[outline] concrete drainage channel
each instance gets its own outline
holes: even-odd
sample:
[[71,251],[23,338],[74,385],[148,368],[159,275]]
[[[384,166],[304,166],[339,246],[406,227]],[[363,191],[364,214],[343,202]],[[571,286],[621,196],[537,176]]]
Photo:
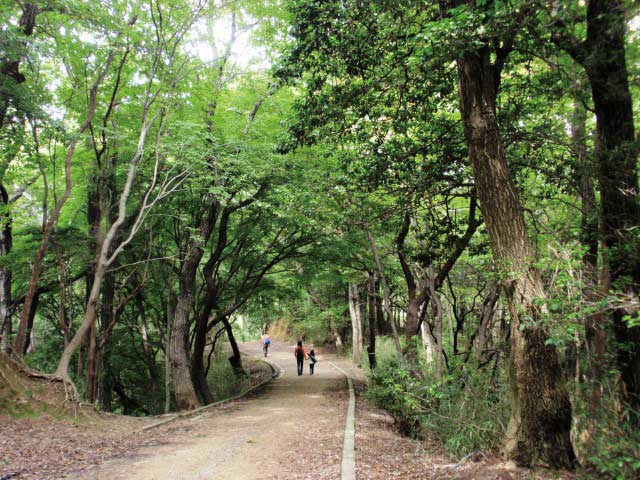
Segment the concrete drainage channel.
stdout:
[[179,413],[173,414],[170,418],[166,418],[150,425],[148,425],[138,430],[140,432],[152,429],[166,424],[178,419],[189,417],[207,410],[219,405],[242,398],[253,391],[263,386],[269,382],[284,375],[284,369],[274,362],[258,357],[253,357],[267,364],[272,371],[272,376],[260,383],[253,386],[237,395],[191,410]]
[[349,399],[345,429],[342,457],[341,470],[341,480],[355,480],[356,477],[355,472],[355,396],[352,379],[348,373],[330,361],[328,363],[334,368],[343,374],[347,380],[349,391]]

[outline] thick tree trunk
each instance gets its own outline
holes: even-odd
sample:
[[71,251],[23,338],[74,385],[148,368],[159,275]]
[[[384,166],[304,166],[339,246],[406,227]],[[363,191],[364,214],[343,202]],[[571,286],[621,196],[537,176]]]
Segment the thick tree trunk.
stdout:
[[[606,254],[611,286],[615,291],[637,296],[640,283],[640,242],[635,231],[640,223],[640,203],[638,197],[638,181],[637,170],[638,148],[635,136],[632,99],[629,88],[628,73],[625,56],[626,2],[622,0],[589,0],[587,12],[587,28],[586,53],[582,61],[590,81],[597,122],[598,141],[597,156],[601,214],[601,231],[603,244]],[[629,412],[636,425],[640,425],[640,342],[640,327],[628,328],[624,318],[628,314],[637,315],[637,313],[618,308],[613,315],[617,352],[616,358],[621,377],[621,397],[631,407]],[[595,339],[600,341],[596,332]]]
[[457,60],[461,101],[460,108],[476,186],[488,232],[493,255],[500,268],[509,273],[505,288],[511,319],[511,414],[505,447],[507,457],[523,465],[543,465],[572,468],[576,462],[570,439],[571,407],[567,391],[562,383],[557,353],[554,347],[546,344],[547,334],[543,326],[537,322],[542,313],[538,303],[545,295],[541,279],[532,263],[536,255],[530,242],[514,182],[508,168],[496,118],[496,102],[499,72],[491,63],[491,51],[487,46],[467,53]]
[[[189,285],[190,281],[195,282],[195,267],[188,259],[180,277],[186,276],[190,278],[181,278],[181,286],[176,305],[172,328],[170,358],[177,410],[183,410],[192,409],[198,406],[198,399],[192,382],[189,364],[189,314],[193,307],[193,284]],[[193,276],[188,272],[193,267]]]

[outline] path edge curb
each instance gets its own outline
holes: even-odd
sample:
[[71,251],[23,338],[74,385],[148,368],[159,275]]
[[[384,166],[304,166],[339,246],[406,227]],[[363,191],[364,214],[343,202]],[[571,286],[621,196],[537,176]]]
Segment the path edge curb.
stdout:
[[340,372],[346,377],[349,390],[349,399],[346,418],[341,466],[341,480],[356,480],[355,463],[355,395],[352,378],[347,372],[330,361],[327,361],[330,365]]

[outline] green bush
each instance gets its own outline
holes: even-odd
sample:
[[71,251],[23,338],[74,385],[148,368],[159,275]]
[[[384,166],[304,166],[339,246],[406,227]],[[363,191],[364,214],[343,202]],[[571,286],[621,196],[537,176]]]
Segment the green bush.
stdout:
[[621,427],[616,425],[613,429],[598,428],[598,432],[586,458],[587,468],[594,471],[598,478],[616,480],[636,479],[640,477],[640,432],[631,430],[625,432]]
[[590,474],[590,478],[596,478],[616,480],[636,479],[640,477],[640,431],[634,428],[627,422],[620,422],[617,403],[612,396],[612,392],[605,388],[605,397],[602,402],[599,413],[589,412],[586,404],[579,399],[575,402],[575,417],[582,420],[576,425],[576,451],[586,471]]
[[509,410],[505,385],[500,381],[491,383],[488,372],[480,370],[458,372],[439,380],[431,370],[425,366],[410,369],[400,365],[397,360],[382,356],[378,361],[378,366],[370,375],[370,382],[366,395],[369,401],[386,410],[390,413],[403,433],[418,438],[429,437],[439,439],[449,453],[458,457],[477,450],[494,451],[498,449],[504,436]]

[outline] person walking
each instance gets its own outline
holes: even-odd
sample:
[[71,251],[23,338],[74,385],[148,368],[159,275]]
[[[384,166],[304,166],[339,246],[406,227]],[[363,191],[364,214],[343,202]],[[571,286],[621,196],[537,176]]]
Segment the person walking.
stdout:
[[266,332],[262,335],[261,339],[262,345],[263,343],[263,348],[264,356],[267,357],[268,351],[271,341],[269,336]]
[[297,363],[297,370],[299,376],[303,374],[303,367],[304,359],[308,357],[304,348],[303,347],[302,342],[303,341],[299,340],[294,350],[294,355],[296,359]]
[[311,349],[308,354],[309,363],[310,375],[314,375],[314,368],[317,361],[315,354],[314,349]]

